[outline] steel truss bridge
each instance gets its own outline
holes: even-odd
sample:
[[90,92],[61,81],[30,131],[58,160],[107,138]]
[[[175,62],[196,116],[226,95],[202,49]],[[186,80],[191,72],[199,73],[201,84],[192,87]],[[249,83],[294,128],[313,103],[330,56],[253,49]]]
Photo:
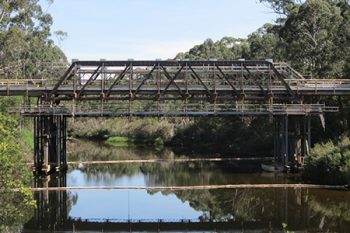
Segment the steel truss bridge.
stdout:
[[150,116],[154,117],[171,116],[273,116],[275,120],[275,156],[286,164],[293,161],[296,155],[307,155],[311,139],[310,116],[322,116],[327,112],[338,112],[338,106],[328,106],[320,102],[321,97],[338,96],[350,96],[350,80],[342,79],[307,79],[285,63],[273,63],[266,61],[190,61],[186,60],[178,61],[173,60],[161,61],[104,61],[75,61],[68,67],[60,78],[34,79],[0,79],[0,96],[16,96],[35,97],[39,100],[35,104],[31,104],[31,97],[21,109],[13,109],[9,111],[20,111],[21,115],[34,117],[35,139],[35,167],[36,171],[64,170],[66,166],[66,137],[67,117]]

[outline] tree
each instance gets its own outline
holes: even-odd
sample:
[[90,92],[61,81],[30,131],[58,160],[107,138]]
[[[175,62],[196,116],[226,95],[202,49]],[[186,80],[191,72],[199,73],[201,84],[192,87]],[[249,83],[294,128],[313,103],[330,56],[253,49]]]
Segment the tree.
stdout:
[[291,61],[294,67],[300,70],[310,72],[314,75],[320,77],[325,77],[328,75],[333,75],[341,72],[344,65],[344,62],[342,48],[339,43],[339,38],[343,19],[339,7],[326,0],[308,0],[299,7],[298,11],[289,15],[284,25],[281,29],[280,34],[286,45],[286,49],[287,59]]
[[250,48],[250,52],[249,57],[252,59],[266,59],[268,58],[279,61],[285,60],[285,50],[282,42],[279,36],[279,26],[271,24],[266,24],[255,32],[248,36],[248,41]]
[[349,77],[350,75],[350,23],[350,6],[348,2],[346,1],[342,1],[336,5],[340,8],[341,15],[343,20],[341,21],[340,28],[341,30],[338,31],[339,35],[338,40],[338,44],[341,46],[342,50],[342,55],[344,56],[345,66],[343,72],[343,76],[345,77]]
[[16,130],[17,122],[12,117],[4,115],[0,113],[0,232],[12,232],[12,229],[20,226],[27,221],[35,204],[31,191],[27,187],[30,183],[30,172],[20,152],[17,140],[18,136]]
[[274,12],[279,14],[282,15],[287,16],[293,12],[296,11],[303,1],[301,0],[258,0],[262,3],[265,3],[269,5],[274,11]]
[[[349,4],[347,0],[308,0],[304,1],[290,0],[281,1],[277,0],[259,0],[269,5],[275,12],[280,14],[275,27],[281,40],[280,46],[284,51],[284,58],[292,64],[297,69],[302,72],[309,73],[317,77],[337,77],[349,73],[349,68],[346,61],[350,59],[348,58],[350,54],[348,49],[350,41],[349,38],[350,35]],[[270,34],[264,33],[265,37]]]
[[[51,63],[61,62],[66,63],[66,58],[62,51],[52,42],[50,28],[52,24],[52,16],[43,12],[38,0],[0,0],[0,78],[44,78],[51,77],[56,72]],[[32,194],[28,187],[30,186],[31,176],[30,172],[25,163],[18,140],[19,136],[17,130],[17,122],[14,117],[2,114],[10,106],[18,105],[18,98],[9,97],[0,99],[0,232],[11,232],[18,231],[18,228],[30,218],[31,210],[34,205]]]
[[249,47],[247,41],[244,39],[229,37],[225,37],[220,40],[215,42],[210,39],[205,40],[202,44],[195,46],[185,53],[181,53],[177,54],[176,59],[181,59],[188,58],[192,60],[206,60],[215,58],[221,60],[234,60],[240,58],[244,58],[248,56],[249,52]]
[[56,62],[65,63],[66,58],[62,51],[52,42],[50,28],[52,24],[52,16],[43,12],[38,0],[0,0],[0,75],[7,78],[42,78],[53,72],[53,67],[47,64]]

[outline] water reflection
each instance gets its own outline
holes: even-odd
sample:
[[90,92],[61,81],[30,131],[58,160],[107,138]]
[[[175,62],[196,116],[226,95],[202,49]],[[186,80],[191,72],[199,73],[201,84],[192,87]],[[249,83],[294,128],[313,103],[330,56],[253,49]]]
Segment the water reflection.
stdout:
[[[237,189],[215,190],[159,191],[131,190],[49,191],[36,192],[37,207],[34,218],[24,226],[24,232],[35,230],[87,230],[105,231],[109,230],[118,231],[165,231],[169,230],[184,231],[244,231],[255,230],[259,232],[270,232],[281,230],[281,223],[287,223],[289,230],[297,231],[328,232],[347,232],[350,227],[350,193],[336,190],[299,189]],[[81,166],[77,165],[70,167],[70,171],[66,175],[35,180],[35,187],[94,186],[174,186],[220,184],[247,183],[274,183],[295,182],[292,177],[281,174],[247,173],[237,173],[236,167],[244,167],[233,163],[209,162],[189,162],[184,163],[166,162],[167,163],[99,164]],[[118,150],[114,149],[110,154],[118,154]],[[135,157],[139,157],[138,152],[133,152]],[[132,153],[130,148],[127,153]],[[146,155],[153,157],[157,155]]]
[[[66,224],[72,206],[76,204],[77,196],[73,195],[69,192],[65,191],[56,191],[52,192],[48,191],[43,191],[41,192],[35,192],[34,195],[37,205],[34,213],[34,217],[25,225],[32,226],[36,226],[32,229],[41,230],[55,230],[59,229]],[[34,183],[34,187],[42,188],[45,187],[66,187],[66,174],[57,176],[41,177],[36,177]]]
[[241,173],[237,173],[233,166],[237,166],[229,162],[163,162],[161,163],[142,163],[120,164],[99,164],[71,165],[67,180],[69,186],[180,186],[203,185],[215,185],[252,183],[281,183],[294,182],[296,177],[282,174]]
[[[350,195],[346,192],[306,189],[231,189],[229,190],[165,191],[160,192],[139,190],[139,191],[116,190],[112,191],[100,190],[96,191],[63,191],[37,192],[35,195],[38,205],[33,219],[25,225],[25,230],[61,230],[84,229],[96,230],[107,229],[118,230],[137,229],[142,226],[153,230],[155,226],[163,228],[180,230],[181,222],[191,220],[193,229],[205,229],[211,231],[215,229],[257,230],[261,231],[280,230],[282,221],[287,223],[290,230],[298,231],[311,231],[324,232],[328,231],[345,232],[350,228]],[[50,186],[64,186],[65,177],[59,177],[48,180],[39,180],[39,187]],[[188,230],[189,224],[181,225]],[[132,226],[127,224],[130,219]],[[165,222],[172,222],[173,226]],[[195,226],[193,222],[199,222]],[[143,222],[138,225],[138,221]],[[163,220],[160,224],[159,219]]]

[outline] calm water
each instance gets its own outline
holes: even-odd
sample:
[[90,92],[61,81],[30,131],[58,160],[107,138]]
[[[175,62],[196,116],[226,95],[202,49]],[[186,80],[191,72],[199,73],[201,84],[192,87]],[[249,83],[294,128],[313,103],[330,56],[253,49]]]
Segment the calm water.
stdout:
[[[350,192],[310,189],[227,189],[221,190],[159,191],[133,190],[92,190],[70,191],[50,191],[36,192],[37,208],[32,219],[24,225],[24,232],[44,231],[82,231],[87,229],[97,232],[107,231],[134,232],[140,231],[151,232],[167,231],[178,232],[214,232],[218,231],[231,232],[277,232],[282,230],[282,223],[286,223],[289,229],[298,232],[350,232]],[[33,185],[37,187],[76,186],[171,186],[258,183],[295,183],[299,179],[295,176],[282,174],[271,174],[258,172],[252,173],[256,165],[239,164],[230,162],[164,162],[156,163],[108,164],[71,165],[68,173],[64,175],[42,179],[36,179]],[[113,148],[82,142],[72,147],[73,152],[69,155],[70,161],[160,158],[172,158],[177,157],[170,151],[151,151],[144,149],[131,149]]]

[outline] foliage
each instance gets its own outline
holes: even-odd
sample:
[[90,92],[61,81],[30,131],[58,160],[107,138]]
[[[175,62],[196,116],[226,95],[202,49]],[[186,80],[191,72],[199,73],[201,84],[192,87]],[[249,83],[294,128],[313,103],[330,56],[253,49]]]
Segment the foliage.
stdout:
[[193,123],[176,130],[175,134],[170,143],[175,146],[180,146],[184,148],[207,153],[218,151],[236,156],[267,155],[272,155],[272,137],[271,124],[268,118],[238,117],[229,117],[225,118],[211,118],[209,122],[206,118],[198,118],[194,119]]
[[[62,51],[56,46],[50,38],[51,36],[50,28],[52,24],[52,20],[51,16],[43,11],[38,0],[0,0],[0,78],[43,78],[52,77],[57,74],[58,70],[47,63],[66,63],[66,58]],[[26,166],[23,154],[23,144],[32,144],[32,135],[27,131],[17,132],[17,123],[15,118],[3,114],[9,111],[11,107],[19,106],[21,102],[21,98],[17,97],[3,97],[0,101],[0,209],[0,232],[9,232],[16,231],[29,217],[33,204],[31,192],[26,188],[30,183],[30,172]],[[25,143],[19,142],[18,139],[25,141]],[[61,32],[58,35],[62,36],[65,34]],[[14,188],[19,192],[13,192]]]
[[24,141],[25,145],[33,150],[34,148],[34,137],[33,132],[27,129],[23,129],[19,132],[21,140],[22,141]]
[[301,71],[310,71],[314,76],[321,77],[341,73],[344,65],[344,45],[339,43],[344,35],[340,32],[343,30],[344,24],[348,24],[348,19],[344,18],[341,13],[341,8],[331,2],[324,0],[308,0],[299,7],[298,11],[290,14],[285,23],[281,29],[280,34],[286,46],[286,58],[291,61],[294,67]]
[[209,38],[201,44],[195,46],[187,52],[179,54],[175,57],[179,59],[188,58],[194,60],[200,60],[213,58],[231,60],[240,58],[251,59],[264,59],[271,58],[277,61],[286,61],[299,71],[321,78],[328,77],[339,77],[350,73],[349,63],[350,57],[350,7],[347,1],[315,0],[298,1],[296,0],[278,1],[274,0],[260,0],[260,2],[266,3],[276,12],[280,14],[276,24],[266,24],[248,36],[248,39],[244,39],[229,37],[225,37],[218,41],[214,42]]
[[282,227],[284,232],[287,233],[295,233],[293,231],[289,231],[288,229],[288,225],[286,223],[282,223]]
[[154,151],[153,149],[146,147],[111,147],[108,143],[94,142],[90,140],[72,140],[68,145],[68,150],[70,153],[69,157],[70,161],[84,161],[88,160],[97,161],[101,160],[105,161],[110,160],[116,161],[114,160],[145,159],[155,159],[161,157],[173,158],[174,154],[170,151],[166,149],[162,151]]
[[274,11],[276,13],[284,15],[288,15],[297,10],[300,5],[302,1],[300,0],[260,0],[260,2],[265,3],[267,3]]
[[168,119],[164,119],[140,118],[135,118],[131,121],[127,118],[110,118],[106,119],[80,119],[70,122],[70,135],[77,137],[94,138],[105,139],[111,137],[117,136],[121,136],[130,138],[134,143],[155,144],[157,139],[157,144],[160,141],[165,142],[171,139],[174,134],[174,124],[169,121],[172,121]]
[[181,53],[177,54],[176,59],[183,59],[188,58],[192,60],[206,60],[215,58],[221,60],[234,60],[239,58],[243,58],[247,56],[249,49],[248,42],[244,39],[229,37],[225,37],[220,40],[215,42],[210,39],[204,40],[203,44],[197,45],[185,53]]
[[127,138],[129,137],[115,136],[111,136],[113,137],[108,138],[106,142],[107,144],[120,147],[127,147],[132,143],[132,139]]
[[0,76],[7,78],[22,78],[26,77],[35,78],[47,78],[54,74],[57,70],[48,65],[48,63],[56,62],[65,63],[66,59],[63,53],[53,42],[50,38],[51,34],[50,27],[52,24],[52,17],[48,14],[43,12],[38,0],[2,0],[0,3]]
[[[16,130],[17,122],[12,118],[0,113],[0,231],[9,231],[14,227],[18,227],[25,222],[28,218],[29,211],[34,205],[31,192],[27,187],[30,182],[30,173],[24,162],[23,157],[20,152],[20,148],[17,142],[17,134]],[[14,193],[13,189],[17,189],[18,191]]]
[[254,59],[258,59],[262,60],[267,58],[272,59],[276,61],[281,61],[285,60],[285,49],[282,45],[281,40],[279,36],[279,26],[271,24],[266,24],[260,28],[255,32],[254,32],[248,36],[248,41],[250,49],[249,58]]
[[21,97],[5,97],[1,96],[0,99],[0,112],[5,113],[9,111],[10,109],[10,107],[15,107],[20,105],[21,103]]
[[310,155],[307,159],[304,167],[303,176],[312,182],[324,184],[350,184],[350,142],[349,138],[344,137],[336,146],[333,142],[329,142],[321,144],[316,144],[314,148],[311,150]]

